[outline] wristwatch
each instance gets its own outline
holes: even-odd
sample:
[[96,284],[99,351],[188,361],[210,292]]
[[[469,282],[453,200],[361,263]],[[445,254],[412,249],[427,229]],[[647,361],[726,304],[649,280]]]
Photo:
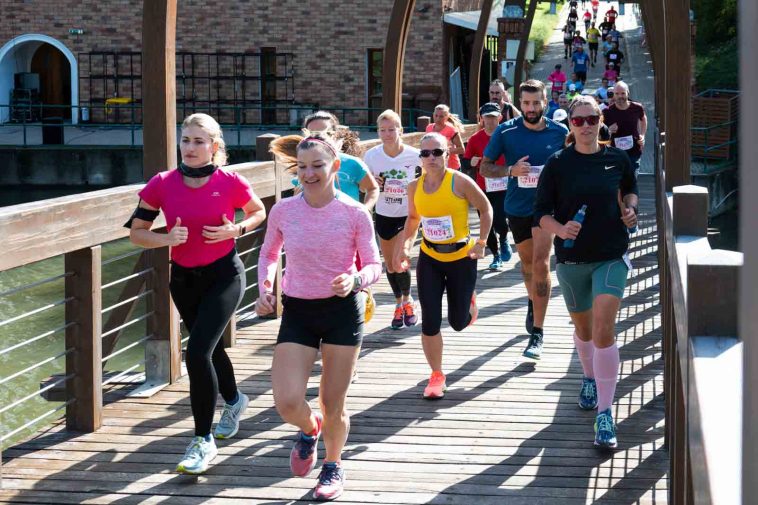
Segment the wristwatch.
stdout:
[[358,273],[353,276],[353,286],[352,291],[358,291],[361,289],[362,281],[361,277]]
[[475,241],[475,242],[477,245],[486,246],[486,240],[481,238],[480,238]]

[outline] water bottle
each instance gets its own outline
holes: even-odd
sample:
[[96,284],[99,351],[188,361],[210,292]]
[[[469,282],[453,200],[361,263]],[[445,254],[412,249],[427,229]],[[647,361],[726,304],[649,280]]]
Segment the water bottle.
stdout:
[[[576,214],[572,220],[577,222],[581,224],[584,220],[587,207],[587,205],[583,205]],[[565,239],[563,245],[565,249],[573,248],[574,244],[574,239]]]

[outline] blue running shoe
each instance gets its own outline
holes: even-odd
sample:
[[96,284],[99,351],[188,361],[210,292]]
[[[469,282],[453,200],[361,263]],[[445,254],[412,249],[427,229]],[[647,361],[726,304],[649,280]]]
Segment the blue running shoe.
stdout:
[[496,254],[497,255],[493,255],[493,260],[490,264],[488,268],[491,270],[501,270],[503,265],[500,256]]
[[506,237],[500,240],[500,258],[502,262],[507,262],[511,260],[512,256],[512,249]]
[[592,410],[596,408],[598,400],[596,382],[594,378],[583,377],[581,390],[578,403],[581,409],[586,410]]
[[597,414],[594,427],[595,431],[595,438],[594,445],[599,448],[604,449],[614,449],[617,447],[616,428],[611,413],[611,409],[609,408]]

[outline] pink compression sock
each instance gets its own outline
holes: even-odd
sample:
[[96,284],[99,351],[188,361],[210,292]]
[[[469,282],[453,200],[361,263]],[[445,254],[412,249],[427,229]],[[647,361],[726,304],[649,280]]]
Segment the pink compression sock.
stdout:
[[616,343],[606,348],[595,348],[593,363],[594,368],[598,394],[598,412],[601,412],[608,408],[612,405],[618,378],[618,374],[620,358],[617,345]]
[[592,341],[585,342],[585,341],[580,340],[575,330],[573,337],[579,358],[580,359],[585,377],[590,378],[595,378],[593,363],[593,358],[595,351],[595,347]]

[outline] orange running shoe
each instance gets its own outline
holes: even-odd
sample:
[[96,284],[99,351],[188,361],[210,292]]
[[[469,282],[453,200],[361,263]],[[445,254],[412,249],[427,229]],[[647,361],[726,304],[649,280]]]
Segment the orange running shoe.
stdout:
[[431,375],[428,384],[424,390],[423,397],[426,399],[438,399],[443,398],[446,391],[446,376],[440,371],[434,371]]
[[397,330],[402,328],[404,324],[404,310],[402,305],[398,304],[395,309],[392,321],[391,322],[391,328]]
[[405,326],[409,327],[413,326],[417,323],[418,317],[415,313],[415,305],[413,301],[403,302],[403,317]]

